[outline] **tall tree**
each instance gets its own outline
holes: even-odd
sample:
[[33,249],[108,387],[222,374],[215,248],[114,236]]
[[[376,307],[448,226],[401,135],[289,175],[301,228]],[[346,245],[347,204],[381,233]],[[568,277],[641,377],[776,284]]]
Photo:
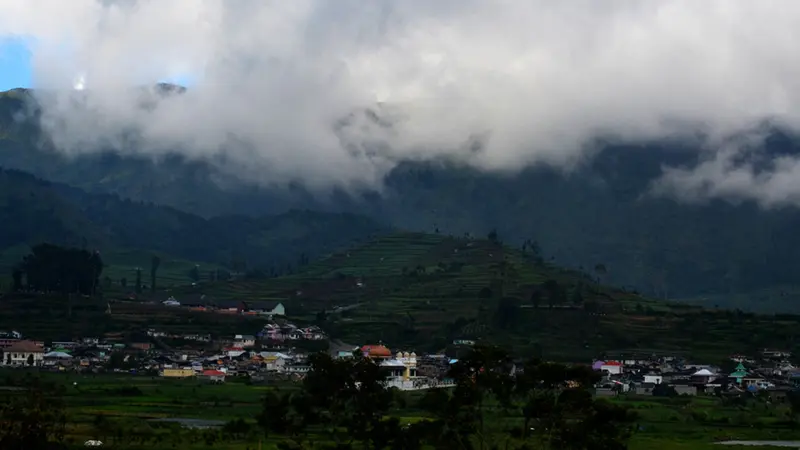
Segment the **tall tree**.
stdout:
[[23,272],[21,268],[15,266],[12,273],[12,291],[17,292],[22,290],[22,282]]
[[555,304],[562,304],[566,302],[567,296],[565,288],[554,279],[547,279],[543,285],[543,289],[547,296],[548,304],[551,309]]
[[268,432],[291,436],[296,445],[302,445],[304,438],[302,432],[310,427],[321,430],[328,440],[336,443],[336,448],[351,448],[352,442],[359,442],[363,448],[383,449],[400,439],[400,427],[397,419],[385,419],[392,402],[392,394],[384,384],[385,374],[377,363],[360,355],[345,359],[334,359],[324,353],[318,353],[309,358],[311,370],[303,381],[301,393],[280,396],[269,394],[264,401],[264,409],[257,421]]
[[62,247],[50,244],[40,244],[32,247],[30,254],[24,257],[18,267],[20,271],[20,277],[24,273],[29,288],[36,290],[48,292],[60,292],[66,294],[76,294],[90,295],[94,294],[103,268],[103,262],[98,252],[91,252],[81,249]]
[[[264,399],[263,411],[256,419],[265,432],[289,437],[292,442],[278,448],[396,449],[415,450],[423,448],[455,448],[466,450],[496,448],[510,447],[512,441],[508,429],[493,428],[493,423],[484,416],[496,413],[494,401],[507,410],[522,410],[524,419],[513,432],[525,441],[522,447],[513,442],[515,449],[533,448],[580,450],[621,450],[626,448],[633,417],[626,408],[593,398],[588,389],[599,377],[590,367],[561,365],[532,360],[525,364],[523,371],[517,372],[510,356],[498,347],[477,346],[452,366],[449,376],[457,382],[453,390],[435,389],[425,392],[417,405],[431,417],[401,428],[398,419],[386,417],[393,399],[391,391],[386,388],[384,374],[378,364],[358,354],[351,359],[333,359],[325,353],[310,357],[311,369],[298,392],[280,394],[271,391]],[[308,440],[309,430],[325,434],[325,439]],[[333,442],[333,447],[319,441]],[[488,406],[488,399],[492,399],[491,410]]]
[[135,292],[138,294],[142,292],[142,273],[141,268],[137,267],[136,269],[136,273]]
[[502,297],[498,304],[495,314],[495,323],[502,329],[512,329],[516,324],[520,311],[518,299],[509,297]]
[[595,264],[594,271],[598,277],[598,281],[602,282],[602,281],[607,274],[608,270],[605,264],[601,263]]
[[196,265],[190,269],[188,274],[190,278],[194,283],[198,282],[200,278],[199,267],[200,266]]
[[151,266],[150,270],[151,282],[151,293],[155,294],[156,288],[156,284],[157,272],[161,262],[161,260],[157,255],[153,255],[151,259]]

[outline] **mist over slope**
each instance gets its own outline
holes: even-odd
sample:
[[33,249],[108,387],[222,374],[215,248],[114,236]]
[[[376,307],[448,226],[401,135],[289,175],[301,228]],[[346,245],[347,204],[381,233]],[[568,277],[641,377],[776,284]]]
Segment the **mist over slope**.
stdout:
[[[512,174],[489,173],[451,160],[400,162],[377,188],[348,191],[332,188],[326,191],[311,190],[299,183],[253,184],[219,167],[225,162],[194,159],[175,153],[156,158],[149,155],[121,155],[112,150],[67,155],[43,144],[34,122],[6,121],[5,134],[0,141],[0,164],[97,193],[113,193],[126,198],[169,206],[206,217],[231,214],[250,216],[277,214],[296,208],[362,214],[404,229],[461,235],[465,233],[484,235],[494,229],[511,245],[531,238],[539,243],[545,255],[558,262],[590,271],[600,262],[609,268],[604,280],[664,298],[742,292],[795,283],[800,271],[800,240],[793,231],[800,222],[800,211],[792,207],[770,207],[745,199],[714,200],[698,194],[688,198],[658,192],[665,167],[690,168],[707,163],[697,142],[673,140],[636,145],[604,144],[593,157],[567,172],[545,165],[536,165]],[[767,126],[758,152],[768,160],[798,155],[798,141],[792,135]],[[752,170],[770,169],[770,163],[765,162]],[[241,232],[233,223],[230,232]]]

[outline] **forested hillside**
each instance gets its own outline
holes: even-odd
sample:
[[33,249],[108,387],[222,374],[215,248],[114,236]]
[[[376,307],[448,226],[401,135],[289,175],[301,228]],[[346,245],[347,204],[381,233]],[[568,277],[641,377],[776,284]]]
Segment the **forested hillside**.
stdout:
[[[714,302],[725,305],[725,295],[778,291],[795,284],[800,274],[800,250],[794,230],[800,221],[800,212],[792,208],[765,210],[751,203],[734,204],[720,201],[692,205],[649,195],[651,182],[660,175],[663,165],[690,165],[697,161],[697,149],[672,143],[650,143],[639,146],[607,146],[592,160],[566,175],[546,167],[532,167],[512,176],[490,174],[460,166],[437,163],[403,163],[391,172],[381,193],[346,194],[339,191],[315,197],[300,186],[274,187],[266,179],[261,187],[249,184],[214,164],[174,155],[156,160],[145,156],[120,156],[109,151],[68,157],[49,148],[36,128],[35,113],[20,121],[26,92],[0,94],[0,165],[30,172],[42,178],[63,183],[95,193],[114,193],[121,197],[173,207],[203,217],[235,214],[253,217],[301,209],[362,214],[400,229],[461,235],[484,235],[494,228],[505,242],[516,246],[528,239],[538,242],[544,256],[566,266],[589,268],[601,263],[607,268],[606,281],[635,289],[662,299],[716,295]],[[166,218],[159,208],[149,208],[149,223],[165,221],[151,238],[175,252],[198,258],[196,244],[222,239],[219,234],[251,236],[264,223],[243,218],[207,221],[205,227],[225,224],[225,232],[193,233],[175,243],[172,227],[182,228],[201,218],[171,211]],[[797,141],[775,131],[766,151],[775,154],[797,153]],[[137,233],[116,229],[116,233],[132,246],[147,245]],[[120,220],[102,212],[103,208],[95,206],[89,212],[103,221]],[[220,243],[219,248],[240,248],[240,241]],[[94,231],[95,239],[107,239],[108,229]],[[141,214],[123,220],[136,224]],[[781,310],[780,293],[773,308]],[[125,211],[140,207],[131,201]],[[218,249],[209,257],[220,258]]]
[[115,195],[88,194],[78,189],[43,181],[23,172],[0,170],[0,219],[4,229],[0,236],[0,251],[21,244],[31,245],[46,242],[83,248],[90,247],[106,251],[126,249],[149,250],[191,260],[234,266],[239,270],[263,269],[284,272],[312,258],[386,232],[388,228],[362,216],[350,214],[332,214],[304,211],[291,211],[280,215],[257,218],[246,216],[223,216],[207,219],[167,207],[122,199]]

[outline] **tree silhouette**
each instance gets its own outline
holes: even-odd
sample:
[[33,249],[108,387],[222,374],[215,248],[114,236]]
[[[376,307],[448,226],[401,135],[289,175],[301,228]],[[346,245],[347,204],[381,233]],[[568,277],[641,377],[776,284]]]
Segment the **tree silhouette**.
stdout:
[[[493,404],[491,409],[484,405],[491,399],[505,409],[522,411],[524,420],[511,430],[524,441],[520,448],[623,450],[630,435],[633,416],[626,408],[593,398],[589,389],[600,377],[589,367],[545,363],[535,359],[527,362],[521,372],[516,372],[510,355],[497,347],[477,346],[450,368],[449,375],[457,384],[452,390],[436,389],[427,390],[416,405],[428,414],[426,419],[404,426],[395,418],[387,418],[393,395],[383,382],[385,378],[379,365],[357,353],[350,359],[334,359],[324,353],[310,356],[311,370],[304,380],[300,391],[281,393],[271,391],[264,397],[262,413],[256,419],[266,433],[288,437],[278,447],[282,449],[319,448],[350,449],[354,448],[415,450],[423,448],[446,448],[471,449],[501,448],[497,434],[487,434],[485,415],[497,413]],[[313,440],[308,438],[311,429],[315,434]],[[324,445],[321,440],[333,443]]]
[[594,270],[598,277],[598,281],[602,281],[605,276],[608,272],[607,268],[604,263],[599,263],[595,265]]
[[138,294],[142,292],[142,273],[141,268],[136,267],[136,271],[135,292]]
[[196,265],[190,269],[188,274],[190,279],[194,282],[198,282],[200,278],[199,268],[200,267]]
[[584,300],[583,296],[581,292],[581,286],[577,286],[573,291],[571,298],[571,303],[572,301],[573,305],[579,306],[583,304]]
[[19,267],[15,267],[12,272],[12,291],[17,292],[23,289],[22,283],[23,271]]
[[562,304],[566,302],[567,298],[566,290],[556,280],[552,279],[547,279],[543,285],[543,288],[547,296],[548,302],[549,307],[551,308],[556,304]]
[[154,294],[156,290],[156,284],[157,272],[161,262],[161,259],[157,256],[153,255],[151,259],[150,278],[151,276],[151,293]]
[[534,290],[531,294],[530,299],[531,304],[535,307],[533,308],[539,308],[539,307],[541,303],[541,294],[538,290]]
[[82,249],[62,247],[50,244],[40,244],[32,247],[30,254],[24,257],[17,267],[20,285],[23,272],[29,289],[47,292],[59,292],[65,294],[77,293],[87,295],[94,295],[103,267],[103,263],[98,252],[92,252]]
[[520,313],[519,302],[517,299],[509,297],[503,297],[498,303],[497,309],[495,313],[495,321],[500,329],[511,329],[516,323]]
[[322,352],[308,357],[311,369],[303,381],[301,394],[268,394],[265,398],[262,414],[258,417],[258,422],[266,432],[289,435],[295,445],[302,445],[303,433],[309,427],[321,430],[329,440],[336,443],[337,448],[350,448],[349,443],[359,441],[363,448],[386,448],[401,437],[398,419],[385,419],[392,402],[392,393],[384,386],[385,374],[377,363],[358,354],[346,359],[334,359]]
[[790,413],[792,417],[796,420],[800,415],[800,392],[796,391],[788,391],[786,397],[786,398],[790,406]]
[[26,379],[23,386],[24,392],[8,392],[0,403],[0,448],[7,450],[19,450],[61,448],[66,448],[63,444],[66,419],[62,397],[63,388],[53,385],[45,384],[38,379]]

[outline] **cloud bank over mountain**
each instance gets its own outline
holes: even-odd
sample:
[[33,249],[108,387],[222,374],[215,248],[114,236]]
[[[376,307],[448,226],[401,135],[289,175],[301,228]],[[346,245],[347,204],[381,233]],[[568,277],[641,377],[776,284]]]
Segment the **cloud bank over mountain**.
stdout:
[[[763,204],[800,203],[800,179],[794,175],[800,162],[789,155],[758,172],[724,142],[726,137],[771,119],[793,130],[800,128],[800,27],[800,2],[773,0],[750,2],[675,0],[644,2],[633,0],[438,0],[340,0],[167,0],[0,0],[0,35],[16,34],[36,39],[32,52],[36,86],[53,94],[42,96],[45,127],[58,147],[71,153],[113,147],[123,152],[160,153],[177,150],[195,157],[223,160],[243,177],[263,181],[301,180],[314,186],[377,184],[399,161],[449,158],[489,170],[512,171],[527,164],[542,163],[568,167],[590,155],[597,138],[630,141],[703,136],[707,162],[690,169],[667,169],[656,191],[692,198],[718,196],[761,200]],[[130,87],[186,74],[196,79],[187,93],[144,104],[140,91]],[[77,79],[83,80],[85,91],[71,91]]]

